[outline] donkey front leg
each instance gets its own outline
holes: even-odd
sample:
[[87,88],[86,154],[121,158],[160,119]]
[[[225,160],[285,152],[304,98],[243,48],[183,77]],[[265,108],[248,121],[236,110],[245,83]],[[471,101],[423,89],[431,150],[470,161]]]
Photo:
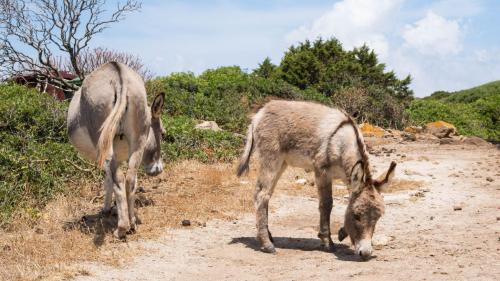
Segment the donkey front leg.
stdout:
[[334,243],[331,238],[330,225],[330,221],[331,211],[333,206],[332,191],[332,182],[331,177],[328,176],[326,172],[321,172],[315,171],[315,181],[318,189],[319,201],[320,223],[318,236],[321,240],[324,247],[329,250],[333,250]]
[[117,162],[113,159],[108,167],[110,167],[105,171],[111,173],[113,184],[113,189],[116,200],[117,209],[118,215],[118,224],[117,228],[114,233],[115,237],[122,239],[130,229],[130,224],[128,208],[127,198],[123,172],[119,168]]
[[283,161],[265,161],[269,159],[262,159],[261,165],[254,196],[254,200],[256,212],[256,216],[257,238],[261,245],[261,250],[268,253],[275,253],[275,248],[271,240],[272,238],[268,226],[268,209],[269,201],[274,190],[275,185],[285,168]]

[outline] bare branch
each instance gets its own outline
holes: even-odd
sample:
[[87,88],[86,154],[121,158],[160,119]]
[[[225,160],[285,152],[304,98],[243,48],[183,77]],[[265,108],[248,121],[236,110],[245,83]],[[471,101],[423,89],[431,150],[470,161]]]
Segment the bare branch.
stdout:
[[[85,75],[91,72],[99,66],[108,62],[114,61],[123,63],[130,67],[138,73],[143,79],[145,81],[152,79],[154,75],[150,70],[146,68],[140,57],[130,54],[123,52],[116,51],[104,48],[97,48],[93,49],[89,49],[82,51],[77,59],[79,68]],[[62,64],[64,68],[69,69],[72,63],[67,61]]]
[[[74,85],[67,82],[61,75],[61,70],[68,70],[83,79],[88,72],[82,69],[79,60],[81,53],[85,51],[89,43],[95,35],[102,32],[112,24],[123,20],[126,14],[137,11],[141,8],[140,2],[135,0],[127,0],[119,1],[114,11],[106,11],[106,0],[0,0],[0,77],[4,78],[15,75],[21,75],[25,73],[35,73],[45,80],[55,80],[66,87],[74,90]],[[69,65],[60,63],[62,61],[69,61]],[[63,64],[68,69],[61,69]],[[61,60],[61,56],[66,59]]]

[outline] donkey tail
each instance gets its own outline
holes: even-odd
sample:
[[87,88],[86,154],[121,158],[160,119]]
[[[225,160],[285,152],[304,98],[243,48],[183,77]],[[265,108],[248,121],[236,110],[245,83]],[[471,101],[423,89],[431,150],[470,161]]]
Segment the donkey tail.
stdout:
[[101,133],[98,141],[97,150],[97,162],[99,167],[103,169],[105,161],[109,158],[107,157],[113,153],[113,141],[115,136],[121,120],[126,110],[127,102],[127,98],[126,87],[122,82],[119,89],[116,89],[115,103],[109,115],[105,120],[100,129]]
[[248,172],[249,168],[249,164],[251,155],[252,154],[254,145],[253,144],[253,130],[254,126],[252,121],[248,128],[246,144],[243,152],[241,156],[239,164],[237,170],[237,176],[239,177],[245,173]]

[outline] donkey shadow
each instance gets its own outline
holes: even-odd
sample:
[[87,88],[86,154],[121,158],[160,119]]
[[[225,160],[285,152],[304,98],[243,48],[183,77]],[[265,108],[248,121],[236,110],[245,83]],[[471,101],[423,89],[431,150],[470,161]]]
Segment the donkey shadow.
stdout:
[[[286,249],[306,251],[317,251],[333,253],[339,260],[346,261],[361,261],[361,258],[348,246],[344,244],[335,243],[333,250],[328,249],[322,246],[320,239],[308,238],[275,237],[273,237],[274,243],[276,249]],[[259,243],[255,237],[238,237],[232,239],[228,244],[242,244],[246,247],[254,250],[260,252],[260,247]]]
[[[96,247],[100,247],[104,244],[106,235],[112,235],[113,231],[117,228],[118,220],[116,205],[116,201],[112,207],[111,211],[108,213],[104,213],[100,211],[96,213],[84,215],[80,218],[70,221],[64,223],[62,228],[66,231],[77,230],[86,235],[94,235],[93,242]],[[136,208],[143,208],[154,204],[153,200],[141,194],[136,194],[136,200],[135,204]],[[137,224],[141,224],[141,218],[137,217]]]
[[118,219],[115,211],[113,211],[109,214],[105,214],[101,212],[96,213],[82,216],[82,217],[73,221],[65,222],[62,228],[66,231],[74,230],[78,230],[82,233],[88,235],[94,235],[93,242],[95,246],[99,247],[103,245],[105,240],[105,236],[112,233],[117,226]]

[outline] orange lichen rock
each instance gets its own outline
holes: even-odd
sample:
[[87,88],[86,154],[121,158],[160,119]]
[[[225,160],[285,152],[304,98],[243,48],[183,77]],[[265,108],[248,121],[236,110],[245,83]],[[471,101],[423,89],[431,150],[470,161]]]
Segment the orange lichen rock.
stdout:
[[419,126],[409,126],[404,129],[404,132],[415,134],[418,134],[423,132],[423,128]]
[[456,130],[456,127],[453,125],[447,122],[443,121],[437,121],[429,123],[428,123],[424,126],[427,128],[435,127],[436,128],[442,127],[451,128],[455,130]]
[[455,126],[451,124],[444,121],[434,121],[436,122],[427,123],[425,126],[425,132],[432,134],[440,138],[448,137],[452,135],[457,135],[457,131]]
[[377,126],[372,125],[368,123],[363,123],[360,125],[360,129],[364,137],[383,137],[385,133],[385,130]]

